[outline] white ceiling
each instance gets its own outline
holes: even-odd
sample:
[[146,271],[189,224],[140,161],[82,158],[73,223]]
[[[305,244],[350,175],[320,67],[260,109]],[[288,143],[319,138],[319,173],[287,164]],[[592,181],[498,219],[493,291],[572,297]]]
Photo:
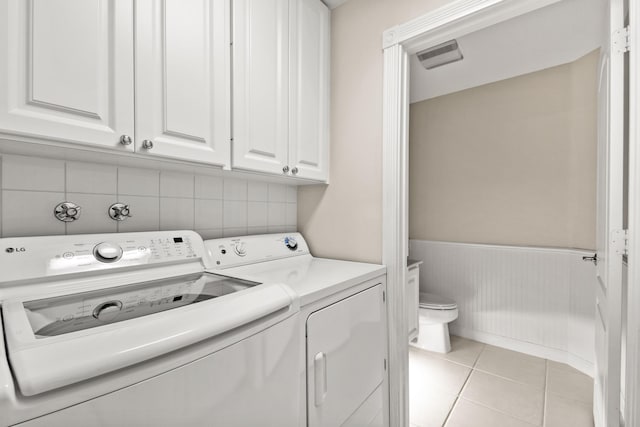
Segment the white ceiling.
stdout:
[[414,54],[411,58],[411,103],[540,70],[573,61],[599,47],[603,28],[605,14],[604,0],[564,0],[564,1],[456,39],[465,58],[461,61],[430,70],[424,69]]
[[331,9],[333,9],[341,5],[347,1],[348,0],[321,0]]

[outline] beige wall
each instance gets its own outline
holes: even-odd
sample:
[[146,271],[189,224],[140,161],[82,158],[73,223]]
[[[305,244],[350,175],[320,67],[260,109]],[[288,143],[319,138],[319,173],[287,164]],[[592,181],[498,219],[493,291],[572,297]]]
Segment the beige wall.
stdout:
[[596,99],[598,52],[593,52],[576,62],[417,103],[411,106],[410,129],[410,238],[415,239],[500,244],[587,248],[595,248],[596,150]]
[[384,30],[426,13],[448,2],[447,0],[352,0],[332,11],[331,80],[331,157],[330,186],[301,187],[298,192],[298,226],[309,242],[314,255],[328,257],[374,262],[381,262],[382,226],[382,83],[383,73],[382,34]]

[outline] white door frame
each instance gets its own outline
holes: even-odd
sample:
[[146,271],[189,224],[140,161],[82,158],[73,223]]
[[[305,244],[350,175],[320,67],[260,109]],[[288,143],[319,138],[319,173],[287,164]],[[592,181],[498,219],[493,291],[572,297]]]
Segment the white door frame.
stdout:
[[[384,62],[383,91],[383,262],[387,267],[389,351],[390,425],[399,427],[409,425],[408,408],[408,357],[407,322],[405,306],[406,261],[408,253],[408,152],[409,76],[408,56],[422,49],[444,42],[561,1],[557,0],[458,0],[423,16],[385,31],[383,35]],[[639,229],[632,225],[640,223],[640,197],[630,198],[631,209],[630,228],[636,232],[629,235],[632,255],[635,242],[640,242]],[[640,265],[640,253],[636,253],[634,258],[629,258],[629,284],[640,283],[640,271],[631,267]],[[640,390],[640,372],[634,368],[636,388],[628,387],[627,401],[631,402]],[[640,176],[636,173],[630,176],[636,185],[630,184],[631,192],[640,195]],[[633,146],[631,154],[637,166],[630,169],[640,172],[640,150]],[[634,316],[640,316],[640,289],[635,289],[636,308]],[[634,341],[635,355],[639,355],[640,337]],[[635,58],[636,74],[640,71],[640,61]],[[640,130],[634,129],[640,136]]]
[[631,48],[629,56],[629,109],[629,169],[628,242],[629,252],[628,256],[627,335],[625,398],[625,426],[640,426],[640,367],[637,362],[640,358],[640,146],[640,126],[637,119],[640,113],[640,52],[638,48],[640,41],[640,6],[637,1],[631,0],[629,6],[630,32],[629,36]]

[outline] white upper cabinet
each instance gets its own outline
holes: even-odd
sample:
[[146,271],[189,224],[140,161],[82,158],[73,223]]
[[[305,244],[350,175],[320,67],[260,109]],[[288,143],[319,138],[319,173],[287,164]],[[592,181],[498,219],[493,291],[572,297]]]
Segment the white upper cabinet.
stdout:
[[230,19],[229,0],[137,0],[135,17],[136,39],[136,77],[135,84],[136,120],[135,141],[136,151],[147,154],[224,166],[229,165],[230,151]]
[[328,178],[329,24],[329,9],[319,0],[234,0],[233,16],[233,144],[232,167],[237,168],[323,181]]
[[289,0],[234,0],[233,5],[233,145],[232,167],[279,174],[287,167],[288,156],[289,72],[289,33],[288,28]]
[[295,30],[291,32],[291,84],[289,164],[298,177],[324,181],[328,180],[329,148],[329,91],[330,11],[320,0],[298,0],[292,3],[292,26]]
[[121,145],[120,140],[123,135],[133,138],[134,125],[133,30],[132,1],[112,0],[2,0],[0,4],[0,116],[0,133],[34,137],[128,150],[133,150],[133,145]]

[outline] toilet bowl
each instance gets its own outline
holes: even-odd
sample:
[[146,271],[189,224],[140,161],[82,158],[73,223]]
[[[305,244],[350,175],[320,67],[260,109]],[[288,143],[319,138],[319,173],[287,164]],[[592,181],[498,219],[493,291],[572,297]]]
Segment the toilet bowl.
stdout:
[[458,309],[455,301],[441,296],[428,293],[420,293],[419,298],[419,333],[417,339],[411,344],[417,347],[434,352],[444,353],[448,353],[451,349],[448,324],[458,318]]

